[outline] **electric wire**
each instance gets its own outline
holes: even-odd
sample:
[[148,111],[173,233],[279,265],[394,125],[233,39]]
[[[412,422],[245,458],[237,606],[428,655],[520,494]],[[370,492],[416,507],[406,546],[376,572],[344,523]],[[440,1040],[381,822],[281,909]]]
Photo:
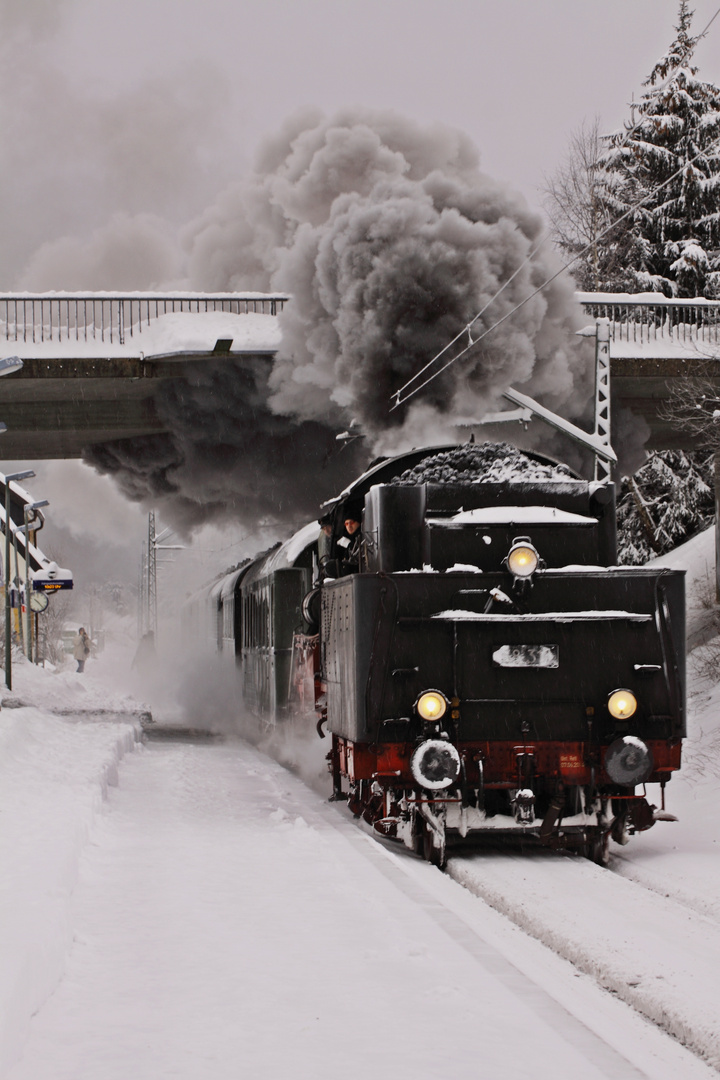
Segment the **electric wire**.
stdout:
[[[476,339],[472,339],[472,327],[530,262],[550,236],[550,231],[545,232],[512,274],[507,278],[483,307],[455,336],[397,391],[391,395],[391,412],[406,402],[466,354],[485,337],[519,310],[587,253],[601,239],[632,213],[678,176],[688,165],[712,150],[720,143],[720,139],[687,161],[670,177],[633,206],[618,219],[610,224],[576,255],[507,313],[488,328]],[[680,63],[676,65],[657,88],[659,93],[676,77],[678,69],[689,61],[697,45],[706,35],[710,27],[720,13],[720,6],[699,35],[694,39],[690,48],[686,50]],[[455,344],[466,334],[469,340],[467,346],[454,356],[440,368],[409,393],[404,393]],[[635,124],[628,129],[618,149],[624,148],[646,119],[642,116]]]
[[[600,240],[675,179],[691,164],[699,158],[720,146],[720,137],[702,151],[681,165],[674,173],[642,199],[631,206],[624,214],[605,228],[598,236],[504,315],[479,335],[416,388],[401,397],[404,387],[393,395],[395,402],[390,412],[406,402],[441,374],[454,363],[465,355],[476,345],[546,288],[591,249]],[[497,296],[503,290],[498,290]]]

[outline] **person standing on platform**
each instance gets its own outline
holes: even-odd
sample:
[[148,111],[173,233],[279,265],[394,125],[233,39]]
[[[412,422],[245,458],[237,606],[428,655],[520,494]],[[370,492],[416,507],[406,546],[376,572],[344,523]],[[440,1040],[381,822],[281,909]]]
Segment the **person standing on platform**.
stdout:
[[83,674],[85,662],[90,654],[90,640],[84,628],[80,627],[78,632],[73,641],[74,649],[73,654],[78,664],[76,671]]

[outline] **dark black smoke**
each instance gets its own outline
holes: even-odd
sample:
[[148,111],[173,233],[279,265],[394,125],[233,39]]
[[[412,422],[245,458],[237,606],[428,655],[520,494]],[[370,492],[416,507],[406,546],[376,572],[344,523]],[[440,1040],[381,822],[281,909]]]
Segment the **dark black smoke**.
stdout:
[[156,409],[169,433],[93,446],[86,451],[85,459],[101,472],[113,475],[125,494],[134,501],[151,501],[165,521],[171,521],[185,536],[200,525],[231,520],[254,523],[262,519],[285,523],[304,520],[329,493],[341,489],[362,467],[355,443],[341,453],[331,428],[314,421],[297,421],[275,415],[268,407],[268,379],[272,363],[261,359],[245,360],[231,359],[191,365],[187,378],[166,380],[156,398]]
[[315,114],[296,117],[262,152],[255,175],[227,192],[186,234],[192,284],[202,288],[257,288],[261,284],[293,295],[281,318],[283,341],[271,379],[273,409],[283,415],[341,423],[355,417],[376,437],[392,429],[399,444],[432,427],[451,437],[456,416],[484,413],[503,387],[514,382],[542,395],[550,405],[577,408],[587,398],[588,382],[574,331],[578,328],[571,282],[556,282],[534,297],[465,358],[428,387],[408,408],[390,414],[390,397],[441,348],[520,270],[475,328],[476,335],[528,297],[557,267],[547,245],[531,256],[544,226],[519,196],[479,171],[477,150],[464,134],[441,126],[423,127],[395,114],[354,109],[329,119]]

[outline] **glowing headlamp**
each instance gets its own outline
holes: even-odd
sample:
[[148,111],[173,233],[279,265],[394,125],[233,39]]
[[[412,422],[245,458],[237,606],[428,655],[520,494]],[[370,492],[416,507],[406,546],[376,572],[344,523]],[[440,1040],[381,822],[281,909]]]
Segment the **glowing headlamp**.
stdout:
[[634,714],[637,708],[637,700],[634,694],[630,691],[626,689],[618,689],[609,695],[608,702],[608,710],[613,717],[619,720],[623,720],[629,718]]
[[422,719],[430,722],[439,720],[444,716],[448,706],[448,702],[446,698],[440,691],[434,690],[429,690],[422,693],[417,700],[415,704],[415,709]]
[[507,557],[507,567],[516,578],[530,578],[537,568],[539,563],[539,554],[528,538],[522,537],[514,540]]

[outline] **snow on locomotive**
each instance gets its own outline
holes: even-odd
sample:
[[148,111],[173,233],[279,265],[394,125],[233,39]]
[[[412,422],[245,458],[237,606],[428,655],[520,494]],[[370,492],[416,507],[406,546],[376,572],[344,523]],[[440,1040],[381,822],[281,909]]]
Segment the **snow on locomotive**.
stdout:
[[[315,526],[237,574],[228,592],[236,591],[235,653],[243,671],[243,698],[267,722],[304,722],[313,706],[332,740],[329,758],[334,794],[382,835],[395,838],[440,866],[446,860],[447,842],[480,834],[522,834],[546,845],[573,849],[604,863],[610,837],[621,843],[665,816],[665,785],[680,763],[685,724],[684,573],[665,569],[617,567],[614,485],[586,481],[553,460],[500,443],[420,450],[380,462],[324,508],[332,527],[332,556],[318,580]],[[345,575],[340,544],[347,516],[362,518],[359,566]],[[648,803],[648,783],[660,784],[660,808]]]

